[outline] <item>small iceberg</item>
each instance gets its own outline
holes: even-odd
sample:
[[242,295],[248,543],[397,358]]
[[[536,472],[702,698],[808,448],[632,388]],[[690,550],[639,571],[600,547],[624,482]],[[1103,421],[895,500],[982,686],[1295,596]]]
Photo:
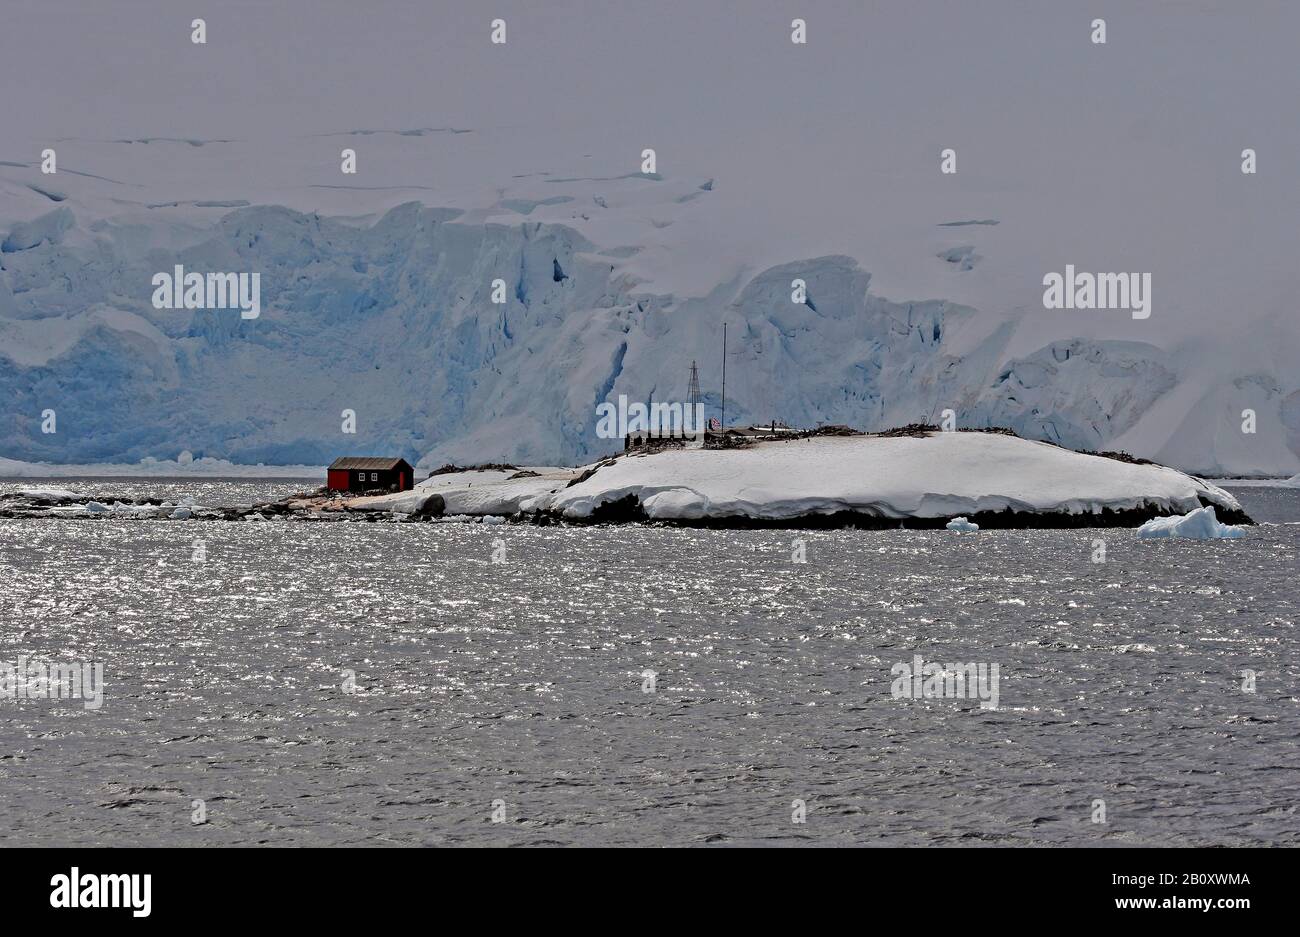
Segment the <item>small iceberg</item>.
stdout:
[[20,488],[16,493],[23,498],[33,500],[60,503],[79,500],[82,496],[68,489],[56,488]]
[[170,513],[169,518],[173,520],[183,520],[192,518],[192,512],[188,506],[181,505],[177,507]]
[[116,516],[149,517],[158,517],[159,508],[151,504],[130,504],[119,501],[115,501],[111,509],[111,513]]
[[1246,532],[1240,526],[1225,525],[1218,521],[1214,506],[1206,506],[1181,516],[1164,517],[1152,519],[1138,528],[1137,536],[1141,539],[1175,538],[1204,540],[1213,539],[1234,539],[1244,537]]
[[966,517],[962,516],[951,519],[945,526],[946,529],[959,532],[967,532],[971,533],[980,531],[979,525],[969,521]]

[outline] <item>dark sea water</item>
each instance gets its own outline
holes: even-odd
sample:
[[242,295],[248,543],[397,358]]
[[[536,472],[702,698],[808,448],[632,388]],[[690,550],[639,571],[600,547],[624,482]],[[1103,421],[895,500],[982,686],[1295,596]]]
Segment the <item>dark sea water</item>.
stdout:
[[[99,710],[75,700],[0,699],[0,845],[608,845],[1300,845],[1300,663],[1297,656],[1300,490],[1256,488],[1234,491],[1263,524],[1238,541],[1137,541],[1132,531],[728,531],[423,524],[325,524],[0,519],[0,660],[102,661],[108,688]],[[920,653],[928,661],[998,664],[999,708],[968,699],[893,699],[891,667]],[[143,495],[249,503],[303,487],[296,482],[137,482]],[[57,480],[58,486],[122,492],[121,485]],[[1255,672],[1255,693],[1243,692],[1243,670]],[[806,823],[793,822],[796,800],[806,805]],[[1107,822],[1091,822],[1102,799]],[[802,539],[806,563],[791,562]]]

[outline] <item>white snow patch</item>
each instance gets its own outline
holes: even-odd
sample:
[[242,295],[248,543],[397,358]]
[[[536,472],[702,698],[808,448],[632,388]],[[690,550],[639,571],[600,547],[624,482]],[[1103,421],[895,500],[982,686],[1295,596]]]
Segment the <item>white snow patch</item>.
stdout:
[[587,518],[601,505],[635,494],[650,519],[747,517],[777,519],[850,511],[888,518],[937,518],[1008,509],[1029,512],[1093,513],[1146,507],[1186,512],[1201,507],[1201,498],[1229,509],[1241,508],[1229,493],[1170,468],[1087,455],[1043,443],[995,433],[936,433],[923,437],[827,437],[763,444],[739,450],[670,450],[643,457],[624,457],[597,470],[590,478],[543,499],[533,509],[549,508],[573,519]]
[[[355,507],[411,513],[423,508],[434,494],[444,499],[444,515],[485,515],[510,516],[542,509],[553,493],[560,491],[581,473],[582,469],[539,466],[523,469],[501,470],[473,470],[435,475],[421,482],[412,490],[392,495],[355,499],[352,503]],[[536,472],[536,475],[514,478],[520,471]]]

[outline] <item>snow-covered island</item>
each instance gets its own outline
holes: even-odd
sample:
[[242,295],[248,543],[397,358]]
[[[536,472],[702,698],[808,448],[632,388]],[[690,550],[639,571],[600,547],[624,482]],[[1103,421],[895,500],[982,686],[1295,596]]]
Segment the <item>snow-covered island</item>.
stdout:
[[1138,526],[1154,518],[1180,516],[1208,506],[1226,523],[1253,523],[1230,492],[1174,469],[1121,456],[1082,453],[1003,432],[906,430],[883,434],[807,435],[725,448],[673,448],[628,452],[580,467],[498,465],[438,470],[408,492],[351,496],[322,488],[273,502],[239,508],[147,502],[86,502],[73,491],[34,489],[2,497],[0,516],[78,517],[189,520],[473,520],[576,524],[641,522],[720,527],[825,527],[982,529],[1040,527]]
[[1212,484],[1164,466],[1078,452],[1000,432],[933,432],[910,435],[827,436],[764,442],[736,449],[673,449],[622,455],[580,468],[547,467],[451,471],[433,475],[406,493],[350,500],[349,509],[437,516],[492,516],[579,522],[652,521],[701,526],[784,526],[941,527],[959,515],[982,528],[1027,527],[1135,526],[1154,517],[1182,514],[1212,504],[1225,521],[1251,523],[1234,496]]

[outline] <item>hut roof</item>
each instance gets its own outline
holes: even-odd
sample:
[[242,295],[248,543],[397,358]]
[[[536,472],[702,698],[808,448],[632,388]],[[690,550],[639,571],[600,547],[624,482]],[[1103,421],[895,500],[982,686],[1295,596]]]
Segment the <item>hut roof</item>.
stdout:
[[383,470],[393,470],[403,466],[410,468],[409,463],[399,457],[339,457],[329,466],[329,470],[364,470],[368,471]]

